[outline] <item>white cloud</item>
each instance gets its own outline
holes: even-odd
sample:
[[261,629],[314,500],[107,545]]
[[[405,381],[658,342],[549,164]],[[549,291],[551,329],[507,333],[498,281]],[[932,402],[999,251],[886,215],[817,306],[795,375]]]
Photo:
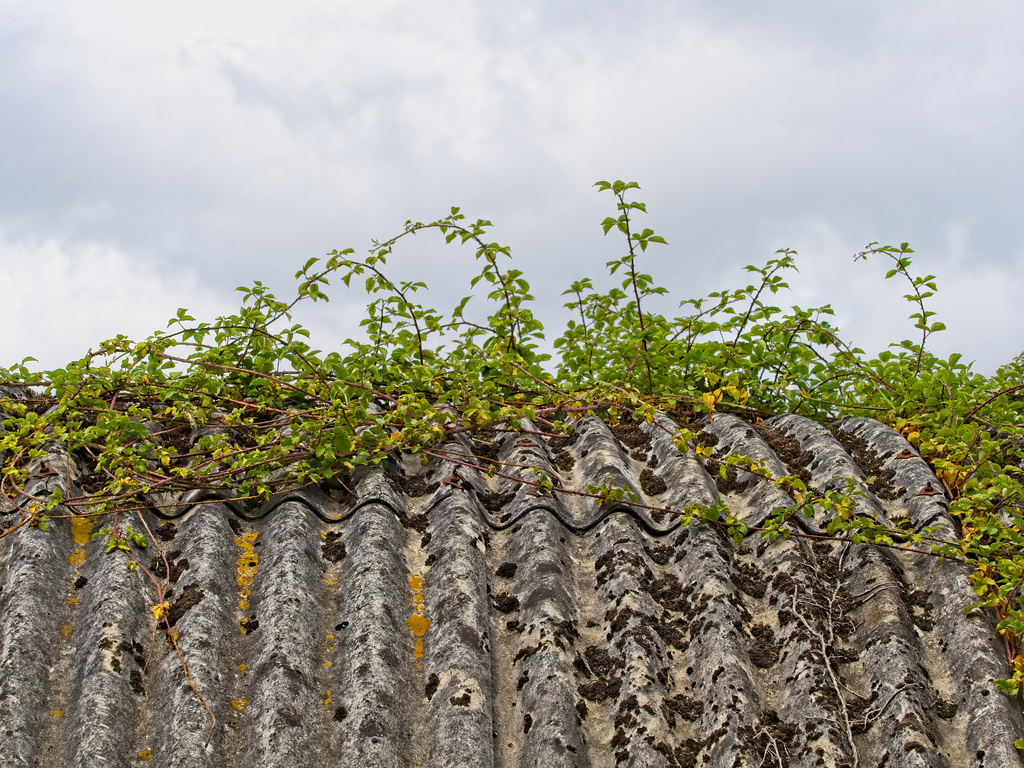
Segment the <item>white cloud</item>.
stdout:
[[0,237],[0,285],[3,289],[7,331],[0,337],[0,366],[9,365],[31,355],[40,361],[30,367],[57,368],[84,355],[91,348],[97,348],[100,342],[123,334],[136,341],[164,328],[179,307],[186,307],[198,320],[210,320],[230,308],[224,298],[216,295],[185,269],[168,274],[112,248],[95,244],[69,246],[58,241],[18,242]]

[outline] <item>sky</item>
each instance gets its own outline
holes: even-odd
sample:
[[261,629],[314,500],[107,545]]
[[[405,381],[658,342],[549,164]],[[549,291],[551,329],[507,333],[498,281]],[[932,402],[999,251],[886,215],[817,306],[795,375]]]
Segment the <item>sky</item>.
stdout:
[[[660,308],[670,313],[680,300],[747,283],[743,265],[764,263],[779,248],[795,248],[800,269],[778,301],[805,307],[830,303],[846,337],[872,354],[902,338],[917,338],[901,284],[883,279],[889,264],[852,260],[869,242],[912,244],[917,271],[935,275],[940,292],[929,303],[949,329],[932,337],[933,352],[959,353],[986,374],[1024,350],[1024,12],[1011,0],[970,4],[945,0],[734,2],[559,0],[495,3],[470,0],[292,2],[0,0],[0,283],[5,331],[0,337],[0,367],[33,355],[42,367],[59,367],[120,332],[137,340],[162,327],[180,306],[206,321],[238,307],[236,287],[260,279],[283,298],[294,294],[293,273],[310,257],[396,235],[406,220],[431,221],[458,205],[470,219],[487,218],[535,290],[539,314],[555,337],[564,323],[561,292],[581,276],[607,286],[604,263],[621,255],[622,241],[600,231],[615,202],[592,187],[595,180],[636,180],[649,210],[642,223],[668,240],[644,254],[643,266],[673,297]],[[445,309],[467,294],[475,269],[471,252],[419,234],[389,260],[391,277],[427,281],[426,301]],[[366,296],[336,286],[330,304],[300,311],[319,349],[334,349],[357,332]]]

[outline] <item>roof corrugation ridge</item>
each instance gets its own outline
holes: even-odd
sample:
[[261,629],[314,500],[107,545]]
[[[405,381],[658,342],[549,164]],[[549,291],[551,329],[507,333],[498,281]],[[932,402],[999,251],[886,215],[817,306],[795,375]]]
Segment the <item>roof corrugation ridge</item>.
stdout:
[[[439,505],[431,515],[424,546],[430,564],[425,592],[424,617],[430,617],[431,624],[423,637],[423,643],[431,649],[417,665],[417,684],[412,694],[426,696],[426,730],[423,751],[432,756],[433,764],[486,768],[494,764],[493,718],[495,714],[496,681],[492,677],[492,654],[498,646],[491,633],[501,631],[490,622],[489,584],[492,580],[485,554],[487,529],[473,501],[466,494],[453,493],[446,504]],[[445,585],[445,589],[430,589],[431,585]]]
[[[79,573],[88,579],[89,590],[79,590],[80,598],[73,615],[73,631],[67,637],[74,642],[69,652],[71,664],[64,682],[68,710],[61,724],[71,731],[70,738],[63,740],[64,765],[81,767],[128,762],[136,739],[136,728],[139,720],[137,705],[127,681],[137,663],[122,645],[149,641],[145,625],[151,602],[142,572],[128,570],[123,561],[109,557],[94,558],[83,561]],[[63,581],[65,591],[70,586],[69,579]]]
[[[704,427],[704,432],[717,440],[712,447],[712,460],[710,470],[715,484],[724,488],[727,493],[725,500],[734,514],[747,525],[760,526],[775,508],[791,506],[794,502],[785,492],[773,483],[756,481],[743,471],[727,472],[727,478],[721,478],[719,461],[733,453],[755,459],[774,479],[790,473],[788,469],[768,444],[754,429],[750,424],[733,415],[721,414]],[[801,515],[795,518],[794,522],[805,530],[817,532],[817,528]]]
[[576,707],[576,687],[571,661],[580,621],[579,594],[574,573],[573,542],[555,516],[544,512],[530,515],[509,530],[504,542],[504,557],[518,567],[510,582],[510,601],[503,608],[500,594],[495,602],[499,610],[512,608],[502,637],[507,639],[512,674],[516,679],[513,710],[498,733],[502,744],[513,744],[510,757],[525,765],[578,765],[584,740]]
[[[248,706],[252,707],[251,719],[259,738],[249,740],[243,752],[249,764],[277,768],[299,765],[315,752],[317,731],[322,731],[324,687],[320,678],[323,663],[316,659],[326,647],[324,577],[317,545],[319,541],[316,520],[304,505],[290,501],[278,509],[253,544],[260,544],[258,567],[263,577],[254,581],[248,601],[259,622],[258,630],[245,636],[250,642],[246,670]],[[322,728],[299,728],[303,723],[317,723],[319,718]]]
[[[836,635],[833,615],[815,605],[816,598],[823,598],[816,553],[805,539],[791,539],[777,542],[766,548],[753,541],[745,542],[739,553],[747,568],[736,570],[754,616],[750,629],[757,652],[753,662],[762,669],[763,687],[774,701],[774,710],[780,722],[793,724],[795,731],[773,734],[775,739],[791,734],[789,743],[781,745],[787,749],[792,765],[819,765],[823,757],[833,765],[853,764],[853,752],[850,734],[845,728],[841,682],[836,677],[840,648],[833,654],[824,653],[820,639]],[[770,721],[763,724],[771,732]],[[837,638],[836,645],[846,645]]]
[[18,547],[5,558],[0,606],[0,732],[3,736],[3,747],[0,751],[0,766],[29,766],[41,764],[44,750],[58,740],[50,736],[55,727],[50,711],[63,711],[63,700],[38,696],[25,700],[24,693],[44,689],[48,693],[52,686],[50,673],[63,648],[61,629],[64,607],[55,597],[56,585],[67,585],[69,538],[66,521],[57,520],[46,533],[34,527],[22,531],[18,538]]
[[[713,478],[692,450],[683,452],[676,446],[674,438],[679,426],[665,415],[659,414],[650,426],[641,424],[640,428],[651,435],[648,458],[641,465],[640,476],[642,480],[645,469],[653,473],[654,487],[660,487],[659,480],[667,486],[661,494],[649,495],[641,479],[641,489],[652,503],[671,509],[680,510],[691,504],[712,504],[718,495]],[[655,513],[655,522],[674,531],[675,525],[665,526]]]
[[[848,418],[837,421],[832,425],[837,434],[850,436],[864,442],[863,451],[878,464],[874,469],[891,474],[889,499],[883,498],[877,499],[885,508],[894,507],[897,517],[904,516],[909,518],[916,531],[926,526],[940,526],[941,531],[933,534],[950,541],[956,540],[955,527],[948,513],[948,502],[943,487],[927,464],[901,434],[877,421],[864,418]],[[850,454],[856,463],[857,456],[855,451]],[[890,510],[888,518],[894,517]]]
[[[180,611],[185,605],[180,600],[188,594],[203,595],[199,603],[176,620],[179,647],[193,681],[215,713],[222,727],[214,731],[209,750],[205,746],[210,733],[210,716],[186,683],[177,654],[158,648],[144,679],[139,679],[135,695],[157,703],[153,711],[151,727],[152,742],[139,744],[139,751],[150,749],[158,766],[170,768],[210,768],[225,760],[226,754],[238,755],[242,739],[234,726],[232,701],[244,700],[246,680],[239,672],[245,652],[239,617],[239,575],[245,583],[251,561],[237,562],[248,554],[236,543],[243,528],[236,522],[237,534],[229,523],[233,520],[230,510],[222,504],[205,504],[195,507],[191,514],[159,531],[168,561],[173,592],[168,598]],[[147,659],[153,637],[143,638]],[[162,557],[154,556],[152,563],[162,564]],[[155,642],[165,644],[159,633]]]
[[731,578],[732,549],[720,531],[701,525],[686,530],[675,539],[680,581],[688,598],[689,639],[684,657],[694,696],[704,704],[697,738],[701,740],[706,762],[710,764],[731,764],[742,754],[745,740],[741,730],[755,726],[762,711],[762,704],[744,640],[744,630],[750,618],[738,589]]
[[338,601],[336,642],[340,647],[338,662],[340,669],[333,675],[331,689],[341,694],[333,716],[338,759],[343,765],[386,766],[405,765],[406,756],[414,753],[412,716],[422,705],[414,709],[413,702],[420,699],[420,687],[414,684],[413,640],[406,623],[411,611],[410,578],[405,545],[406,534],[391,509],[375,504],[360,508],[343,530],[343,540],[348,554],[343,561],[338,586],[332,591]]

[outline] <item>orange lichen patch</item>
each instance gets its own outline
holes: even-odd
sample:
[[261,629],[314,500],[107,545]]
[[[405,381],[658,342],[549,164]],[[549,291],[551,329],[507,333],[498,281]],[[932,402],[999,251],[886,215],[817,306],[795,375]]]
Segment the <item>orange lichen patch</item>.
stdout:
[[69,597],[66,599],[69,604],[74,604],[79,602],[78,598],[74,597]]
[[337,575],[328,572],[325,576],[325,584],[329,586],[333,586],[338,584]]
[[62,716],[63,716],[64,712],[61,710],[54,710],[50,712],[51,716],[58,718]]
[[323,662],[323,666],[326,668],[330,668],[332,666],[332,662],[328,660]]
[[231,703],[234,708],[239,711],[243,711],[248,705],[248,700],[243,698],[244,699],[232,700]]
[[329,707],[333,702],[332,696],[332,692],[329,688],[326,691],[326,696],[324,700],[325,709]]
[[425,609],[423,595],[424,581],[420,574],[413,574],[410,580],[410,587],[412,591],[413,613],[407,621],[411,633],[416,639],[414,653],[415,659],[422,659],[424,654],[422,637],[430,627],[432,621],[423,614]]
[[408,619],[407,623],[411,631],[414,636],[421,637],[429,628],[431,624],[431,620],[420,614],[414,614]]
[[65,637],[67,637],[76,629],[72,626],[66,626],[59,629],[60,633]]
[[73,565],[80,565],[85,562],[87,555],[87,551],[81,548],[75,550],[67,556],[67,561]]
[[138,752],[138,758],[141,760],[151,760],[153,756],[152,750],[146,749]]
[[240,676],[244,677],[245,675],[246,669],[246,665],[243,663],[239,666]]
[[90,517],[74,516],[71,519],[71,528],[72,538],[79,547],[83,547],[87,545],[90,540],[93,526],[93,521]]

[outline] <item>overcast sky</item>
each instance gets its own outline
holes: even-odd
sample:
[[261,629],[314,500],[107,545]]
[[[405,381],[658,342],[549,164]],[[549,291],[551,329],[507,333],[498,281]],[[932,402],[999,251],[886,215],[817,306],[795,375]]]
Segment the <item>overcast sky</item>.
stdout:
[[[433,220],[459,204],[470,218],[488,217],[535,289],[543,318],[558,335],[560,292],[579,276],[600,277],[622,242],[603,238],[599,222],[614,212],[611,197],[591,187],[598,179],[639,181],[650,213],[644,222],[670,242],[648,251],[646,268],[680,300],[743,283],[742,265],[763,262],[779,247],[796,248],[801,270],[785,303],[833,305],[846,336],[870,351],[915,334],[902,286],[883,279],[886,263],[853,264],[852,256],[870,242],[911,242],[919,269],[936,275],[940,290],[932,305],[950,328],[934,340],[935,352],[961,352],[985,373],[1024,350],[1024,15],[1018,2],[788,0],[784,3],[566,0],[502,3],[460,0],[291,2],[0,0],[0,283],[5,331],[0,337],[0,366],[33,354],[45,366],[59,366],[117,332],[139,338],[164,325],[179,305],[208,320],[238,305],[232,288],[259,278],[287,296],[295,270],[309,257],[395,235],[406,219]],[[426,279],[437,305],[467,294],[473,254],[420,235],[391,260],[393,277]],[[355,333],[365,298],[338,288],[328,308],[302,314],[322,349]]]

